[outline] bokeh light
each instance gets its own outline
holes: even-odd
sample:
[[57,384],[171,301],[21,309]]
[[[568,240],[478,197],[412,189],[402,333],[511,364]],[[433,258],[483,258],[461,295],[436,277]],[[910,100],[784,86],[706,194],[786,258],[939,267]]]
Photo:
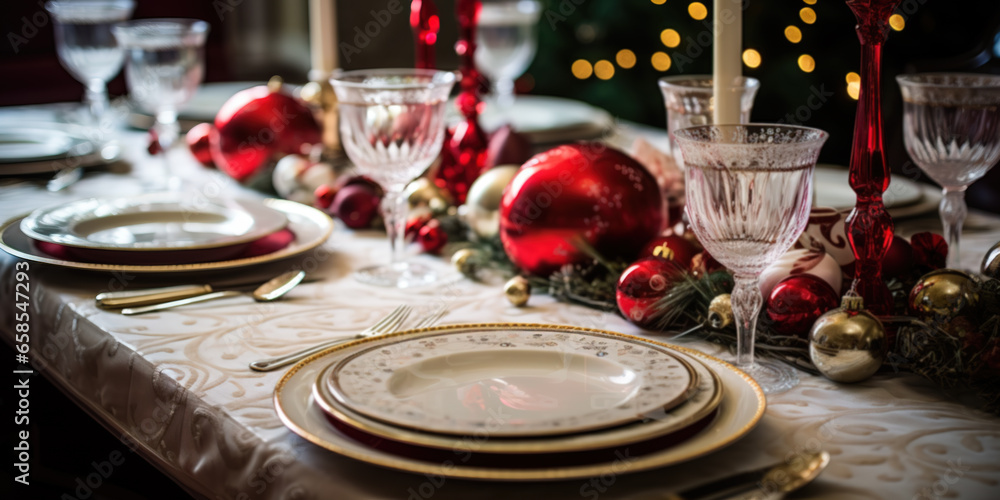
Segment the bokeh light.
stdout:
[[600,60],[595,63],[593,67],[595,76],[600,79],[607,80],[613,77],[615,72],[615,68],[611,62],[607,60]]
[[679,34],[676,30],[672,29],[664,29],[660,34],[660,39],[663,44],[668,47],[673,48],[677,47],[681,43],[681,38]]
[[628,69],[632,68],[636,62],[636,57],[634,52],[628,49],[623,49],[618,51],[616,55],[616,61],[621,68]]
[[800,10],[800,19],[807,24],[814,24],[817,18],[815,11],[809,7],[805,7]]
[[657,52],[652,55],[651,60],[652,66],[658,71],[662,72],[667,71],[671,67],[672,63],[670,56],[663,52]]
[[750,68],[756,68],[760,66],[761,62],[761,55],[757,50],[753,49],[746,49],[742,55],[742,59],[745,65]]
[[846,75],[845,79],[848,84],[853,83],[860,83],[860,76],[858,73],[854,72],[850,72]]
[[859,100],[860,90],[860,82],[850,82],[847,86],[847,91],[850,97],[855,100]]
[[807,54],[802,54],[798,59],[798,66],[803,72],[810,73],[815,70],[816,63],[812,56]]
[[665,3],[667,1],[665,0],[651,0],[652,3],[656,5],[661,5]]
[[692,2],[688,7],[689,14],[693,19],[698,20],[704,20],[707,16],[707,9],[705,5],[699,2]]
[[802,39],[802,31],[797,27],[791,25],[785,28],[784,32],[785,38],[792,43],[799,43]]
[[593,68],[590,62],[582,59],[574,61],[571,67],[571,70],[574,76],[579,79],[586,79],[590,77],[593,73]]
[[902,15],[898,14],[893,14],[889,20],[889,24],[892,29],[896,31],[902,31],[905,26],[905,20]]

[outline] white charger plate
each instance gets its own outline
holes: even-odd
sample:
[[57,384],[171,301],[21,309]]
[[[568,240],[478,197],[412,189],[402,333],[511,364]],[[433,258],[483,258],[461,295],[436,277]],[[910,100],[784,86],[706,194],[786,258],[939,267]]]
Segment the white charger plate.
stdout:
[[189,250],[214,248],[250,242],[282,229],[287,223],[287,217],[283,213],[255,200],[234,200],[195,202],[177,193],[155,193],[125,198],[91,198],[37,210],[21,221],[21,232],[36,240],[73,247],[104,250],[145,251]]
[[147,274],[189,272],[199,272],[247,267],[281,260],[302,254],[317,247],[327,240],[333,231],[333,221],[327,214],[314,208],[287,200],[269,199],[263,202],[266,206],[281,212],[288,220],[287,228],[296,236],[292,243],[278,251],[258,256],[199,263],[164,265],[111,264],[81,262],[56,258],[37,249],[30,238],[21,231],[20,222],[24,217],[15,217],[0,225],[0,249],[12,255],[31,261],[65,268],[107,272],[123,272]]
[[[378,466],[416,473],[468,479],[521,481],[587,478],[608,474],[614,475],[641,471],[688,461],[726,447],[750,432],[762,417],[766,407],[766,400],[762,390],[749,376],[727,363],[694,350],[615,333],[565,326],[521,324],[446,326],[412,332],[404,332],[360,340],[336,346],[302,361],[287,372],[276,385],[274,403],[279,417],[288,428],[310,442],[341,455]],[[642,341],[682,352],[699,360],[720,377],[723,389],[722,401],[712,422],[697,434],[676,445],[623,461],[616,458],[604,462],[582,465],[564,465],[556,461],[539,468],[510,468],[470,466],[464,464],[462,457],[469,454],[464,450],[455,450],[455,458],[446,462],[417,459],[374,448],[353,439],[330,423],[327,414],[315,404],[312,393],[315,380],[335,357],[363,350],[372,343],[395,338],[449,330],[455,328],[536,328],[554,331],[586,331]]]
[[690,364],[698,375],[698,391],[680,406],[670,411],[665,410],[649,416],[647,420],[629,425],[587,433],[519,439],[480,440],[475,438],[481,431],[471,436],[452,436],[412,430],[387,424],[357,413],[337,401],[330,392],[326,383],[329,373],[349,352],[336,355],[325,361],[330,364],[319,376],[313,388],[314,401],[332,417],[352,427],[375,437],[412,445],[447,450],[466,450],[485,453],[506,454],[548,454],[600,449],[654,439],[682,429],[710,415],[718,406],[722,397],[722,385],[718,375],[707,368],[705,364],[691,356],[675,350],[671,352]]
[[636,422],[653,414],[668,411],[688,400],[698,389],[698,375],[689,364],[667,350],[651,344],[586,332],[556,332],[511,329],[493,330],[451,331],[432,336],[378,344],[341,360],[327,372],[328,378],[318,381],[338,401],[358,413],[395,426],[450,435],[471,435],[488,427],[492,435],[500,437],[548,436],[588,431]]

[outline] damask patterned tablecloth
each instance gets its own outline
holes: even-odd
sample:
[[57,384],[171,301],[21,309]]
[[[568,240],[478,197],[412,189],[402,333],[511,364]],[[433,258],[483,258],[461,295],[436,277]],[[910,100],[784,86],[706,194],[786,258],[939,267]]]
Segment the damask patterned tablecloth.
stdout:
[[[857,385],[840,385],[806,374],[795,389],[768,398],[768,410],[757,428],[726,450],[673,467],[634,474],[608,475],[584,480],[530,483],[478,482],[404,473],[368,465],[327,452],[294,435],[281,424],[272,405],[273,388],[283,372],[257,373],[246,368],[249,361],[293,351],[322,339],[352,334],[370,325],[400,303],[430,308],[444,302],[450,311],[443,323],[520,322],[563,324],[597,328],[671,341],[638,329],[617,316],[558,302],[545,295],[532,296],[529,308],[514,308],[506,302],[500,285],[474,283],[455,275],[440,285],[416,290],[397,291],[357,284],[350,270],[388,258],[388,245],[381,235],[337,229],[326,245],[300,259],[210,276],[146,277],[122,273],[106,274],[69,271],[37,264],[30,265],[32,330],[31,351],[36,368],[91,414],[193,494],[212,499],[530,499],[534,498],[643,499],[783,460],[792,454],[824,449],[832,454],[832,463],[819,479],[800,493],[801,498],[870,499],[920,498],[995,499],[1000,493],[1000,419],[963,405],[916,376],[885,373]],[[185,282],[262,280],[297,264],[323,280],[303,284],[278,303],[256,303],[246,297],[132,317],[98,309],[92,300],[97,292]],[[94,174],[64,194],[52,194],[30,185],[0,186],[0,213],[4,218],[74,198],[140,191],[134,175]],[[976,267],[986,247],[1000,238],[1000,219],[979,215],[972,222],[987,229],[968,233],[962,253],[968,267]],[[201,195],[241,190],[220,174],[196,169],[183,152],[177,152],[183,173]],[[13,284],[16,258],[0,253],[2,283]],[[4,340],[12,344],[13,307],[0,308]],[[903,234],[935,222],[932,216],[899,224]],[[687,345],[728,358],[717,346],[696,341]],[[433,257],[418,257],[448,272],[451,266]],[[9,304],[13,287],[0,290],[0,303]]]

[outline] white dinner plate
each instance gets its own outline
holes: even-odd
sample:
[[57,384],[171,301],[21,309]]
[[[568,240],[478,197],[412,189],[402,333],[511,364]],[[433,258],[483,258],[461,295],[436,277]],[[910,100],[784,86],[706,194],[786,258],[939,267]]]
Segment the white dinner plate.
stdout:
[[[275,407],[281,421],[294,432],[312,443],[339,454],[375,465],[414,473],[483,480],[553,480],[596,477],[605,474],[615,475],[640,471],[688,461],[728,446],[748,433],[760,420],[766,407],[765,397],[761,389],[749,376],[727,363],[694,350],[614,333],[566,326],[514,324],[444,326],[415,332],[405,332],[360,340],[336,346],[300,362],[285,374],[276,386],[274,398]],[[513,463],[506,466],[466,465],[465,457],[472,456],[465,450],[454,450],[452,459],[445,461],[417,457],[373,447],[355,439],[331,423],[326,413],[314,403],[312,393],[315,380],[334,358],[364,350],[373,343],[388,339],[416,337],[431,332],[442,332],[460,328],[495,329],[544,329],[554,332],[593,332],[615,337],[636,340],[685,353],[705,363],[708,368],[719,375],[723,389],[722,400],[712,420],[696,434],[674,445],[629,455],[631,460],[623,461],[611,452],[605,459],[585,464],[560,463],[558,457],[538,467],[520,466],[516,455]]]
[[57,206],[37,210],[21,221],[21,232],[36,240],[67,246],[92,249],[134,251],[161,251],[207,249],[247,243],[282,229],[287,223],[287,217],[280,211],[270,208],[259,201],[244,199],[217,200],[197,202],[175,193],[155,193],[123,198],[93,198],[80,200]]
[[269,199],[262,202],[267,206],[282,213],[288,220],[287,229],[293,233],[294,239],[290,244],[274,252],[256,256],[215,261],[184,264],[161,265],[117,264],[83,262],[58,258],[41,251],[33,244],[33,240],[23,233],[20,228],[20,221],[25,217],[17,217],[9,220],[0,227],[0,248],[10,254],[30,261],[62,267],[83,270],[140,273],[146,274],[157,273],[200,272],[214,270],[241,268],[284,259],[299,255],[317,247],[328,239],[333,229],[333,222],[328,215],[314,208],[287,200]]
[[5,126],[0,129],[0,162],[18,162],[49,159],[57,156],[64,155],[69,152],[74,143],[73,138],[65,132],[57,129],[24,128]]
[[519,439],[478,440],[473,436],[450,436],[393,426],[364,416],[339,403],[330,392],[326,383],[330,371],[349,354],[338,354],[325,361],[330,364],[319,376],[313,388],[314,401],[334,418],[371,436],[407,444],[445,450],[457,450],[468,449],[476,452],[502,454],[542,454],[561,453],[600,449],[654,439],[682,429],[703,419],[716,409],[722,397],[722,386],[718,376],[697,359],[673,349],[672,353],[690,364],[697,374],[699,383],[696,393],[676,409],[659,412],[647,419],[633,424],[598,431],[568,435],[548,436]]
[[[493,131],[505,124],[510,124],[514,130],[526,135],[535,145],[542,144],[596,138],[613,126],[613,118],[607,111],[580,101],[558,97],[531,95],[518,95],[511,106],[506,108],[500,107],[488,101],[479,117],[481,126],[487,131]],[[448,108],[450,123],[455,123],[462,118],[451,102]]]
[[0,176],[51,173],[74,167],[88,167],[107,164],[117,159],[121,149],[115,144],[111,143],[100,149],[88,138],[88,129],[82,126],[52,121],[40,121],[36,118],[21,121],[5,116],[0,122]]
[[645,343],[587,332],[561,332],[489,329],[451,331],[421,338],[380,343],[340,361],[327,372],[328,378],[318,381],[339,402],[358,413],[392,425],[441,434],[470,435],[489,427],[492,435],[500,437],[548,436],[588,431],[632,423],[677,407],[698,390],[698,375],[689,364],[665,349]]
[[[856,196],[849,183],[849,173],[847,168],[833,165],[818,164],[815,169],[814,182],[816,201],[817,206],[834,208],[841,210],[853,208],[856,202]],[[920,184],[911,180],[896,175],[892,175],[889,188],[883,195],[884,205],[889,209],[907,206],[918,203],[924,195]]]

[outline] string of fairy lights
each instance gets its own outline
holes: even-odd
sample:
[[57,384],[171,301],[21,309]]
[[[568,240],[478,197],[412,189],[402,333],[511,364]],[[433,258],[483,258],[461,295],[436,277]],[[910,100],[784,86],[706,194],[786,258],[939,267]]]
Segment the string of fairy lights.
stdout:
[[[632,49],[622,48],[614,55],[614,63],[607,59],[601,59],[592,63],[585,59],[577,59],[571,65],[570,70],[575,78],[583,80],[593,77],[602,80],[609,80],[614,77],[617,68],[627,70],[633,68],[639,62],[636,54]],[[666,51],[656,50],[650,56],[649,63],[657,72],[668,72],[674,63]],[[675,28],[665,28],[660,33],[660,41],[665,48],[674,49],[682,44],[682,34]],[[801,0],[807,5],[799,9],[799,19],[803,25],[813,25],[819,20],[813,7],[819,0]],[[764,62],[762,54],[754,48],[746,48],[742,54],[742,61],[747,68],[754,69],[761,67]],[[784,28],[783,33],[785,39],[793,45],[801,43],[806,38],[802,28],[794,23]],[[846,74],[846,91],[851,98],[858,99],[860,88],[860,75],[853,71]],[[692,19],[699,21],[705,20],[709,13],[705,4],[698,1],[688,3],[687,12]],[[808,53],[802,53],[796,60],[799,69],[807,74],[816,70],[816,59]],[[905,18],[899,14],[895,14],[890,17],[889,26],[896,31],[902,31],[905,26]],[[656,5],[664,5],[668,0],[649,0]]]

